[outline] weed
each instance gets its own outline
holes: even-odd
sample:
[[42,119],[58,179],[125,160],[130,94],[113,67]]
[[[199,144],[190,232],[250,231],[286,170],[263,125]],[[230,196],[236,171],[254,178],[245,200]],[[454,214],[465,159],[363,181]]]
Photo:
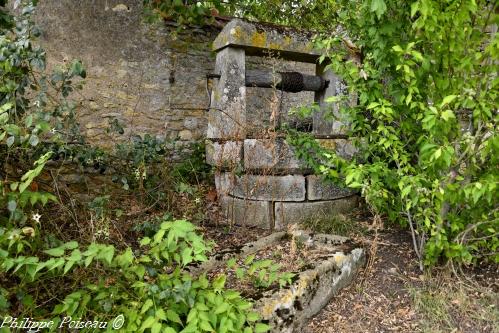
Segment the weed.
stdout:
[[361,224],[350,218],[340,214],[338,215],[333,215],[322,212],[322,213],[316,215],[312,218],[304,221],[302,224],[304,228],[314,230],[312,231],[328,234],[334,234],[344,236],[350,236],[356,234],[362,235],[367,233],[367,229]]
[[426,281],[425,285],[419,288],[413,287],[409,288],[416,310],[421,317],[420,322],[423,332],[463,332],[467,331],[480,332],[496,332],[499,328],[499,295],[490,289],[476,285],[470,286],[455,278],[445,277],[434,277]]

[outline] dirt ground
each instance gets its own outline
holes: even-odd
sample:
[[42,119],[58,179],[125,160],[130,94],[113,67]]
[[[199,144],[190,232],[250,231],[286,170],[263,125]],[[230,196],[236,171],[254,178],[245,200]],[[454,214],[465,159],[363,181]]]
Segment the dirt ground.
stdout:
[[418,317],[412,306],[411,296],[407,288],[408,281],[412,281],[416,284],[422,282],[411,250],[410,243],[405,234],[399,231],[379,232],[376,255],[374,261],[359,274],[353,284],[341,291],[310,323],[307,328],[309,332],[389,332],[393,331],[402,332],[414,332],[418,326]]
[[[349,235],[355,240],[363,244],[369,255],[368,263],[351,285],[340,291],[321,312],[314,317],[304,329],[303,333],[380,332],[406,332],[499,333],[499,270],[497,266],[484,266],[457,278],[444,269],[435,270],[431,273],[420,273],[412,248],[410,234],[405,230],[395,227],[373,227],[373,218],[361,213],[350,226],[343,219],[330,223],[333,229],[339,227],[337,234]],[[269,234],[269,231],[252,228],[214,224],[202,226],[206,238],[216,240],[218,249],[243,244]]]
[[[304,333],[361,332],[472,332],[499,332],[499,284],[497,267],[488,266],[470,274],[470,280],[466,280],[464,276],[459,278],[452,277],[446,270],[424,274],[419,271],[416,259],[412,250],[409,232],[394,227],[379,231],[374,260],[361,272],[350,286],[340,291],[320,313],[311,320]],[[364,236],[364,242],[368,247],[373,238],[373,234]]]

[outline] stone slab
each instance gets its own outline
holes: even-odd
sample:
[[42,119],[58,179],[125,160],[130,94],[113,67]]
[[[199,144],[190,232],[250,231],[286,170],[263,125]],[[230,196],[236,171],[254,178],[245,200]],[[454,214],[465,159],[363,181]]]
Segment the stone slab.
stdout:
[[337,295],[341,289],[349,285],[352,281],[357,273],[365,265],[365,252],[362,248],[357,248],[348,253],[337,252],[333,254],[327,260],[320,262],[312,269],[298,274],[298,280],[294,283],[292,288],[287,289],[283,289],[269,297],[264,298],[258,301],[255,306],[256,311],[259,312],[264,320],[268,320],[271,327],[270,333],[302,333],[304,328],[307,324],[309,319],[318,313],[326,306],[333,296]]
[[307,171],[306,165],[295,156],[293,148],[282,138],[279,138],[274,140],[270,139],[248,139],[244,140],[244,167],[248,170],[267,170],[275,172],[302,173]]
[[225,265],[228,259],[235,258],[244,258],[265,248],[276,246],[284,240],[294,240],[299,242],[308,250],[319,249],[324,255],[309,263],[308,267],[296,273],[293,283],[288,287],[272,289],[263,292],[260,298],[254,303],[254,308],[271,327],[270,333],[301,333],[308,322],[308,320],[318,313],[340,290],[350,284],[358,271],[365,263],[365,250],[360,247],[345,237],[333,235],[312,233],[301,230],[295,230],[288,232],[276,232],[240,247],[229,248],[218,251],[201,265],[188,268],[193,276],[198,276],[205,272],[214,271]]
[[261,175],[252,175],[250,174],[239,176],[229,173],[225,173],[220,175],[216,181],[218,193],[227,194],[236,197],[246,199],[269,201],[304,201],[306,196],[305,181],[305,177],[301,175],[287,175],[283,176]]
[[225,196],[229,194],[230,187],[229,177],[228,173],[222,172],[216,172],[215,175],[215,185],[217,192],[220,197]]
[[263,320],[268,320],[272,333],[301,333],[307,324],[309,319],[321,311],[334,296],[343,288],[350,284],[358,271],[365,263],[365,250],[354,245],[349,246],[347,238],[331,235],[313,234],[298,230],[285,236],[297,239],[301,239],[302,243],[313,249],[316,245],[323,250],[327,249],[329,253],[313,262],[310,269],[297,273],[295,281],[290,288],[283,288],[276,291],[264,293],[263,297],[255,303],[255,310],[261,314]]
[[213,142],[209,140],[206,140],[206,160],[207,164],[220,168],[234,168],[238,166],[242,162],[243,142],[241,141],[229,141],[221,143],[217,142]]
[[340,199],[323,201],[291,202],[275,202],[275,230],[284,230],[290,224],[302,223],[311,219],[326,219],[337,214],[344,214],[349,213],[358,206],[358,199],[356,195],[349,197]]
[[259,201],[236,198],[226,195],[220,195],[220,202],[223,213],[230,223],[238,225],[259,227],[265,229],[273,229],[273,220],[272,203],[268,201]]
[[307,190],[307,199],[312,201],[317,200],[330,200],[343,198],[348,197],[356,193],[350,189],[341,187],[331,182],[324,181],[321,176],[314,175],[310,175],[306,176]]
[[261,56],[265,56],[264,51],[272,50],[278,52],[280,59],[315,63],[318,58],[321,54],[320,50],[314,49],[313,38],[313,33],[301,31],[292,28],[261,23],[251,22],[244,21],[240,19],[232,19],[222,30],[213,43],[213,50],[217,51],[227,47],[240,48],[245,50],[248,54]]
[[366,258],[364,249],[351,242],[348,238],[334,235],[309,233],[301,230],[297,230],[290,232],[276,232],[240,247],[229,248],[218,251],[201,265],[188,267],[191,275],[198,276],[206,272],[212,272],[224,266],[229,259],[236,258],[244,258],[265,248],[276,246],[284,240],[293,239],[300,242],[307,249],[313,250],[319,248],[324,255],[310,263],[306,269],[296,272],[292,285],[282,288],[277,288],[262,292],[261,296],[254,304],[254,310],[271,326],[270,333],[302,333],[310,318],[319,313],[340,290],[350,284],[355,276],[364,264]]

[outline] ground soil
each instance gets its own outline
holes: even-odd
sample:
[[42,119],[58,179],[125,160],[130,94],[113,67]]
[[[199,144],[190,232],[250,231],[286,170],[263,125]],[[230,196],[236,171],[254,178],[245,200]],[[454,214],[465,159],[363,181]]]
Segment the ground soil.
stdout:
[[[369,254],[368,263],[357,276],[352,284],[340,291],[319,314],[313,317],[302,333],[363,332],[467,332],[499,333],[499,271],[497,266],[486,265],[467,272],[468,278],[451,276],[446,269],[435,270],[430,274],[421,272],[413,251],[410,234],[405,230],[395,226],[384,226],[380,223],[375,224],[372,218],[360,213],[356,222],[360,224],[357,232],[353,231],[350,236],[357,242],[361,243]],[[266,230],[233,226],[225,228],[218,224],[203,227],[206,237],[215,240],[218,244],[218,248],[224,248],[255,240],[270,233]]]
[[[497,266],[485,265],[458,276],[452,275],[444,268],[423,274],[419,270],[416,258],[412,249],[411,238],[408,232],[395,227],[390,227],[378,232],[375,255],[370,264],[362,270],[350,286],[340,291],[321,312],[312,319],[306,328],[305,333],[355,332],[499,332],[499,299],[497,294],[499,283],[499,273]],[[364,239],[366,246],[375,239],[370,233]]]
[[412,306],[412,299],[408,289],[409,280],[416,285],[422,282],[422,276],[417,268],[416,259],[413,254],[409,235],[401,230],[378,231],[378,237],[376,253],[369,266],[363,269],[356,278],[353,284],[343,290],[313,319],[307,327],[308,332],[326,333],[330,332],[413,332],[417,330],[419,321],[415,310]]

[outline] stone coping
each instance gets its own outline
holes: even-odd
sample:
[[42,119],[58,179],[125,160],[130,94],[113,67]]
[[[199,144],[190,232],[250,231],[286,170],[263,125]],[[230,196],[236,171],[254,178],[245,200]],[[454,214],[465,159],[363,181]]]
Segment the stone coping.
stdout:
[[319,50],[315,49],[312,41],[313,35],[309,32],[300,31],[290,28],[274,25],[249,22],[238,19],[232,19],[222,30],[213,43],[213,50],[218,51],[226,47],[243,48],[247,55],[264,56],[268,56],[268,51],[273,51],[278,53],[279,57],[286,60],[315,63],[321,54]]

